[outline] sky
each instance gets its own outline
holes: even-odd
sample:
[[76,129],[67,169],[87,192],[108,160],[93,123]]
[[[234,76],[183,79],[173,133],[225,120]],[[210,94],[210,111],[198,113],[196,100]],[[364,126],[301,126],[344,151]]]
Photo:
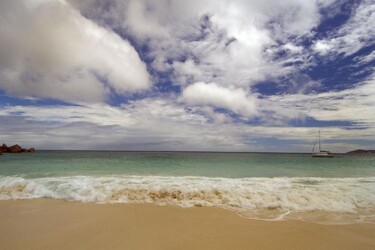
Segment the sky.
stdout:
[[0,142],[44,149],[132,150],[298,152],[311,152],[317,133],[321,131],[324,149],[336,152],[344,152],[360,148],[375,149],[375,2],[371,0],[283,0],[220,0],[107,0],[2,0],[0,4]]

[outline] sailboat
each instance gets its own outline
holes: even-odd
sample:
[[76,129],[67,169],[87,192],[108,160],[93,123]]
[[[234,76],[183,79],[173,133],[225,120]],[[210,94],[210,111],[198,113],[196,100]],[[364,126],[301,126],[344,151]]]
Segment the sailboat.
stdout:
[[[312,152],[312,157],[329,158],[333,158],[334,156],[334,154],[332,152],[328,151],[321,150],[321,144],[320,131],[319,129],[319,134],[316,139],[314,145]],[[319,152],[314,152],[315,147],[318,139],[319,139]]]

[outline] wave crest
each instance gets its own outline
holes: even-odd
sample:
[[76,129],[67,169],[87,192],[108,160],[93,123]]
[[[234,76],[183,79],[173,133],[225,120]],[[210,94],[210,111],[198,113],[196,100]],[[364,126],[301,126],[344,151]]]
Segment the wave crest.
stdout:
[[373,217],[375,209],[375,177],[361,178],[248,178],[237,179],[198,177],[126,176],[113,176],[101,177],[85,176],[55,177],[28,179],[20,177],[0,176],[0,200],[19,199],[48,198],[87,202],[108,203],[152,203],[162,205],[176,205],[184,207],[203,206],[214,206],[236,211],[245,216],[255,218],[282,218],[286,215],[315,212],[352,214],[356,218],[367,220]]

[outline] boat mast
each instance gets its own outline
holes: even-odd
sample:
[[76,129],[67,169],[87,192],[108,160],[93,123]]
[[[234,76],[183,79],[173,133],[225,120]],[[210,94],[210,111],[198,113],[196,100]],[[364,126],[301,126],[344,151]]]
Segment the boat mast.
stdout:
[[319,131],[319,152],[321,152],[321,144],[320,133],[320,129]]
[[318,139],[318,135],[315,140],[314,145],[312,151],[313,154],[314,152],[314,150]]

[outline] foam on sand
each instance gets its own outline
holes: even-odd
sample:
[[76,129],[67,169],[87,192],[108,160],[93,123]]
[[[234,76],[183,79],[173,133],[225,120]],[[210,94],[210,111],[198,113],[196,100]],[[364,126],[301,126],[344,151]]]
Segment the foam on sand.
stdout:
[[129,176],[124,175],[102,177],[86,176],[52,177],[30,179],[13,176],[0,176],[0,200],[47,198],[87,202],[106,203],[149,203],[161,205],[175,205],[183,207],[204,206],[213,206],[233,210],[246,217],[254,218],[279,220],[288,219],[306,219],[317,220],[317,218],[339,222],[351,222],[360,220],[370,222],[375,221],[374,215],[375,207],[375,177],[359,178],[243,178],[236,179],[228,178],[186,177],[144,176]]

